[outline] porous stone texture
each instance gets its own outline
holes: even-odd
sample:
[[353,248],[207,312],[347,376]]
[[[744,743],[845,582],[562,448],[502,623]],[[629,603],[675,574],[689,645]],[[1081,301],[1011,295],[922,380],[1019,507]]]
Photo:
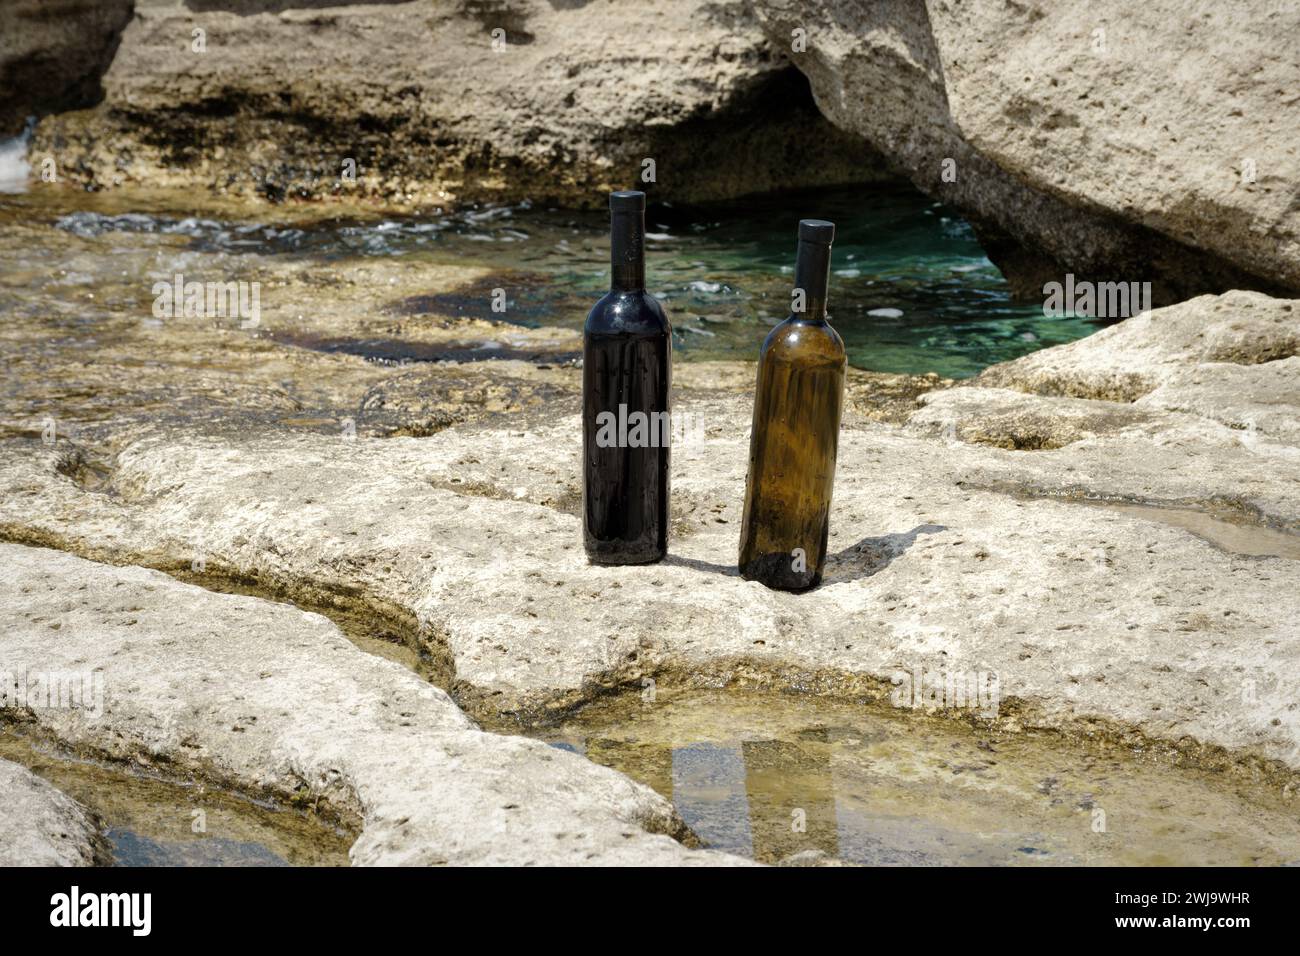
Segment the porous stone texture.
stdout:
[[943,69],[945,94],[956,125],[973,148],[1015,178],[1074,207],[1101,210],[1218,256],[1256,275],[1273,278],[1293,289],[1300,288],[1300,153],[1294,131],[1300,124],[1300,100],[1284,92],[1300,85],[1300,65],[1289,50],[1300,38],[1300,7],[1264,0],[1226,6],[1211,2],[1061,4],[1044,0],[1023,5],[1007,0],[931,0],[927,4]]
[[1300,153],[1292,131],[1300,125],[1300,101],[1282,92],[1298,86],[1300,70],[1289,50],[1300,36],[1300,14],[1295,6],[1262,0],[1227,7],[1210,3],[1056,3],[1049,0],[756,0],[755,9],[769,35],[810,79],[819,107],[837,126],[863,136],[925,192],[959,206],[971,217],[991,255],[1027,294],[1068,270],[1095,280],[1152,282],[1156,304],[1234,287],[1300,286]]
[[88,866],[104,860],[103,846],[94,817],[77,802],[22,766],[0,759],[0,867],[27,866]]
[[602,205],[609,189],[641,185],[657,196],[682,200],[716,199],[773,189],[884,179],[883,163],[861,140],[836,129],[816,112],[804,78],[775,52],[740,0],[560,3],[541,0],[376,2],[340,5],[301,0],[195,0],[138,5],[104,81],[105,101],[94,109],[54,116],[40,124],[32,148],[33,157],[52,156],[66,179],[97,187],[129,182],[152,186],[195,186],[270,198],[368,195],[394,203],[481,199],[559,201],[572,205]]
[[[1063,395],[1112,401],[1157,404],[1152,397],[1161,387],[1190,385],[1194,379],[1247,372],[1267,381],[1276,371],[1295,369],[1291,361],[1300,351],[1300,314],[1294,301],[1239,291],[1223,295],[1198,297],[1175,308],[1147,312],[1079,340],[988,368],[972,381],[977,385],[1001,386],[1042,395]],[[1227,407],[1249,400],[1244,393]]]
[[1142,314],[1077,341],[992,367],[955,389],[917,397],[924,409],[911,415],[908,423],[933,434],[1010,448],[1055,448],[1091,436],[1119,432],[1166,442],[1169,434],[1208,420],[1228,428],[1228,436],[1262,460],[1294,460],[1300,437],[1300,421],[1294,411],[1300,376],[1300,315],[1294,302],[1238,290],[1221,296],[1202,296],[1173,308]]
[[[100,674],[103,700],[34,698],[8,702],[2,716],[25,720],[62,745],[110,759],[158,767],[170,774],[194,773],[244,792],[323,805],[344,819],[360,819],[363,828],[350,854],[354,864],[725,864],[739,860],[687,848],[669,836],[687,832],[668,803],[649,789],[575,755],[533,740],[483,733],[438,689],[401,666],[356,649],[326,617],[256,598],[214,593],[143,568],[116,568],[50,550],[0,545],[6,571],[0,590],[5,635],[0,640],[0,672]],[[0,793],[12,789],[0,776]]]
[[[1063,447],[1087,437],[1116,432],[1154,420],[1151,414],[1132,407],[1109,402],[1062,398],[1053,401],[1004,389],[961,388],[922,396],[923,409],[909,416],[908,423],[914,430],[949,439],[1023,450],[1043,450]],[[1168,422],[1160,419],[1157,426],[1166,426]]]
[[[1191,406],[1075,398],[1045,371],[1034,393],[1013,388],[1032,369],[1097,367],[1103,382],[1120,366],[1126,382],[1211,381],[1221,368],[1266,370],[1287,363],[1276,344],[1296,330],[1289,303],[1238,294],[1174,307],[989,373],[996,385],[930,391],[902,429],[849,410],[842,430],[826,583],[805,596],[774,592],[737,577],[734,564],[745,472],[750,396],[684,391],[677,408],[700,416],[705,434],[673,452],[673,541],[665,563],[639,568],[589,567],[581,550],[576,511],[580,495],[577,411],[570,399],[525,413],[446,428],[430,438],[356,439],[268,429],[145,429],[137,422],[93,484],[69,463],[77,447],[18,439],[0,445],[0,533],[12,540],[52,545],[98,559],[184,570],[200,559],[205,572],[303,603],[367,608],[403,621],[411,638],[446,663],[448,687],[462,706],[481,719],[529,721],[645,678],[769,686],[842,695],[877,695],[893,675],[920,667],[999,674],[1005,725],[1055,727],[1074,733],[1135,732],[1224,767],[1259,758],[1274,767],[1300,769],[1300,714],[1292,692],[1300,665],[1300,562],[1234,553],[1166,521],[1077,503],[1083,497],[1229,510],[1249,526],[1300,531],[1300,458],[1287,422],[1300,406],[1300,396],[1271,379],[1276,414],[1247,431],[1226,422],[1259,401],[1247,389],[1206,416]],[[1055,437],[1040,443],[988,441],[988,428],[1014,436],[1024,413]],[[1164,342],[1122,366],[1128,334]],[[1208,349],[1180,337],[1179,329],[1201,329]],[[990,423],[989,408],[1013,412]]]

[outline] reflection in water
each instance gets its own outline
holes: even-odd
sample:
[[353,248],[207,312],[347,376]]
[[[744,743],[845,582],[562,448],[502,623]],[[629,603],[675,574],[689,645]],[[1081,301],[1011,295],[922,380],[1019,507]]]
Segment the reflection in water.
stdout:
[[308,814],[264,805],[199,785],[165,781],[117,767],[73,759],[46,750],[7,728],[0,730],[0,757],[23,765],[89,809],[103,825],[115,866],[348,866],[348,850],[355,836]]
[[[591,737],[585,743],[585,753],[592,761],[624,772],[672,800],[686,824],[711,846],[773,863],[806,850],[818,850],[830,856],[838,856],[836,809],[829,751],[824,729],[804,733],[799,741],[769,740],[691,743],[675,747],[667,743]],[[581,753],[583,748],[569,742],[555,744]]]
[[110,827],[104,834],[112,846],[114,864],[122,867],[197,866],[288,866],[288,862],[261,844],[215,837],[177,841],[156,840],[130,830]]
[[661,688],[653,704],[635,694],[595,702],[566,724],[546,732],[546,739],[645,783],[672,801],[683,819],[706,845],[767,862],[814,862],[823,857],[871,865],[1274,865],[1300,861],[1300,819],[1272,792],[1174,766],[1137,752],[1071,743],[1053,735],[982,733],[949,721],[929,720],[883,706],[833,703],[798,696],[712,691],[667,691]]
[[[839,855],[836,807],[831,770],[831,753],[824,728],[815,728],[803,733],[797,741],[768,740],[743,742],[741,748],[744,756],[746,791],[750,795],[749,810],[750,827],[753,834],[753,855],[760,860],[779,860],[804,850],[815,849],[833,857]],[[797,794],[787,789],[790,782],[798,780],[800,785]]]
[[711,846],[747,855],[751,855],[754,841],[747,811],[748,804],[743,759],[737,747],[700,742],[684,746],[672,751],[673,784],[672,797],[684,821]]

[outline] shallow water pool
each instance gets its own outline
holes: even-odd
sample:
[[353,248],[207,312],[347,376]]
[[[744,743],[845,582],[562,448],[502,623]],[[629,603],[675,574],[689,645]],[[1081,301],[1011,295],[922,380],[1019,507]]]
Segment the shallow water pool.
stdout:
[[552,745],[580,752],[651,787],[671,801],[704,844],[770,863],[836,861],[875,865],[1277,865],[1300,862],[1300,818],[1282,793],[1180,765],[1170,753],[1071,742],[1057,734],[984,731],[880,704],[848,704],[788,694],[659,689],[651,702],[638,692],[593,703],[567,722],[542,734]]
[[[776,195],[695,207],[656,205],[647,211],[649,288],[667,304],[674,327],[674,346],[680,359],[754,359],[768,328],[788,315],[798,219],[821,217],[837,222],[831,293],[831,319],[845,340],[850,364],[869,370],[967,377],[992,364],[1085,336],[1100,327],[1095,319],[1044,316],[1041,303],[1018,303],[960,215],[904,186],[873,186]],[[465,288],[433,289],[407,303],[408,310],[579,330],[589,306],[608,287],[607,214],[543,208],[524,203],[400,217],[325,218],[323,208],[226,203],[203,210],[177,207],[174,195],[161,199],[123,192],[99,196],[39,190],[29,194],[0,196],[0,223],[49,224],[50,230],[25,236],[22,256],[30,261],[34,295],[61,269],[70,270],[85,301],[122,299],[121,278],[138,270],[152,277],[203,268],[225,282],[310,263],[346,283],[352,268],[379,257],[395,257],[413,265],[470,266],[486,270],[484,279]],[[399,362],[440,358],[418,343],[387,340],[373,345],[373,358]],[[510,298],[507,313],[493,312],[491,290],[502,287]],[[365,341],[328,347],[367,354]],[[138,311],[149,282],[127,297]]]

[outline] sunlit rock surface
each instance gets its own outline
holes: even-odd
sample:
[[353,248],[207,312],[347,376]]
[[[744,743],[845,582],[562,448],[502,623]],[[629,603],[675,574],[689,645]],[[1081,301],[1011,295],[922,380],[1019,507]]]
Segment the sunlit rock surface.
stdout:
[[138,4],[103,81],[104,102],[89,110],[51,116],[40,125],[32,153],[53,156],[64,177],[101,187],[119,184],[194,186],[273,199],[363,195],[391,202],[502,199],[602,205],[607,191],[642,182],[665,197],[683,200],[715,199],[774,189],[882,179],[883,166],[872,149],[820,117],[804,80],[766,39],[742,2],[705,3],[700,0],[582,5],[516,0],[505,5],[463,1],[339,4],[250,0],[184,3]]
[[[193,428],[136,423],[99,459],[68,441],[18,437],[0,446],[1,530],[11,540],[58,547],[102,561],[141,564],[233,582],[303,605],[361,611],[386,621],[442,664],[444,682],[469,713],[488,721],[530,720],[574,705],[607,687],[659,680],[751,681],[841,694],[878,693],[892,674],[918,665],[998,672],[1013,721],[1088,734],[1094,725],[1299,766],[1300,723],[1290,692],[1300,651],[1300,564],[1285,554],[1300,523],[1300,457],[1285,426],[1240,428],[1231,402],[1209,417],[1189,407],[1083,399],[974,387],[928,392],[903,428],[849,413],[842,433],[826,584],[809,595],[781,594],[738,579],[734,565],[750,402],[745,391],[684,389],[677,405],[704,425],[673,457],[673,543],[668,561],[646,569],[587,567],[578,538],[578,434],[572,397],[528,411],[447,428],[428,438],[356,438],[283,427]],[[1172,343],[1129,371],[1161,381],[1175,368],[1210,379],[1228,354],[1259,369],[1290,361],[1276,354],[1291,314],[1259,297],[1228,296],[1155,312],[1077,346],[1078,367],[1146,322],[1169,331],[1195,324],[1183,312],[1224,309],[1225,331],[1205,333],[1222,347],[1201,353]],[[989,373],[1004,386],[1061,358],[1050,350]],[[1189,520],[1186,512],[1218,516],[1247,537],[1240,547]],[[1023,413],[1049,426],[1052,442],[1015,441]],[[1158,505],[1173,515],[1097,508],[1088,499]],[[1250,546],[1250,529],[1281,536],[1280,557]],[[1298,406],[1294,389],[1269,399]],[[1235,401],[1254,408],[1248,389]]]
[[97,757],[186,773],[257,796],[313,803],[361,824],[361,835],[350,853],[354,864],[726,863],[728,858],[688,849],[671,837],[686,833],[668,804],[648,789],[612,771],[539,742],[480,732],[444,693],[399,665],[356,649],[327,618],[283,604],[202,590],[150,569],[110,567],[53,551],[2,544],[6,574],[0,588],[5,637],[0,642],[0,671],[102,675],[102,700],[29,701],[6,709],[4,716],[24,718],[61,745]]
[[104,862],[106,855],[94,819],[83,807],[48,783],[17,764],[0,759],[0,866],[85,866]]
[[[926,193],[962,207],[976,225],[992,256],[1029,293],[1068,270],[1097,281],[1151,281],[1157,304],[1234,287],[1300,287],[1300,156],[1292,132],[1300,123],[1300,102],[1281,93],[1300,84],[1300,68],[1288,51],[1300,37],[1300,17],[1295,7],[1263,0],[1227,7],[1198,3],[1013,3],[1002,0],[758,0],[754,7],[768,34],[809,78],[820,109],[838,126],[864,137]],[[795,31],[802,31],[805,49],[794,53]]]

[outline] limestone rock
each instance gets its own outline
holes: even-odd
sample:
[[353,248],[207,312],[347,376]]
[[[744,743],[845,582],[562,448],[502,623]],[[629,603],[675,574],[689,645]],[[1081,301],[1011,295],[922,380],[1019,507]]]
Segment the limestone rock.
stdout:
[[[99,559],[183,570],[202,557],[207,571],[301,603],[366,609],[402,621],[409,637],[446,663],[449,687],[460,703],[483,720],[531,720],[644,678],[744,682],[852,695],[876,693],[892,674],[922,665],[997,672],[1020,721],[1087,734],[1098,724],[1138,731],[1154,739],[1300,765],[1300,720],[1289,695],[1300,653],[1300,563],[1236,552],[1174,521],[1076,503],[1082,497],[1152,503],[1168,508],[1229,508],[1248,527],[1300,530],[1300,464],[1285,432],[1248,434],[1192,409],[1180,410],[972,388],[932,393],[913,424],[902,430],[850,412],[842,432],[826,584],[810,595],[784,595],[738,579],[734,568],[750,410],[748,395],[688,395],[681,407],[708,423],[702,440],[677,447],[673,457],[673,541],[668,561],[646,568],[589,568],[582,554],[574,511],[579,491],[576,412],[561,410],[455,426],[426,439],[357,439],[267,430],[180,432],[165,426],[126,442],[93,489],[60,464],[72,448],[14,441],[0,447],[0,531],[10,539],[57,546]],[[1197,347],[1179,337],[1215,299],[1132,318],[1090,347],[1100,352],[1148,322],[1170,334],[1128,371],[1154,383],[1175,369],[1196,369]],[[1062,447],[1028,452],[964,441],[963,408],[980,420],[986,399],[1060,425]],[[1242,328],[1205,331],[1214,356],[1238,354],[1245,340],[1271,355],[1273,304],[1263,300]],[[1279,420],[1300,405],[1294,389],[1275,395]],[[956,417],[952,436],[925,417],[945,409]]]
[[[654,194],[683,201],[727,197],[778,188],[867,181],[884,175],[873,150],[831,126],[816,112],[804,79],[776,55],[740,1],[671,0],[654,4],[563,4],[532,0],[325,4],[303,1],[224,0],[138,6],[104,81],[105,101],[93,110],[50,117],[38,127],[33,151],[51,154],[68,178],[98,187],[130,182],[260,194],[268,198],[364,195],[398,203],[477,199],[559,201],[569,205],[603,205],[607,190],[645,182]],[[654,177],[643,180],[644,160],[654,160]]]
[[688,850],[669,836],[685,830],[666,800],[623,776],[541,742],[480,732],[446,695],[399,665],[357,650],[325,617],[255,598],[212,593],[151,570],[105,566],[49,550],[0,545],[6,570],[0,593],[6,623],[0,645],[0,671],[101,673],[102,701],[28,699],[17,711],[62,744],[114,760],[160,766],[172,774],[188,772],[255,795],[319,802],[344,819],[360,819],[363,830],[351,853],[354,864],[728,863],[731,857]]
[[1151,413],[1116,403],[1072,398],[1047,398],[1001,389],[970,388],[966,387],[931,393],[922,397],[923,409],[911,415],[908,422],[915,430],[938,437],[1021,450],[1048,450],[1062,447],[1089,437],[1117,432],[1152,421]]
[[0,759],[0,866],[86,866],[104,862],[105,858],[103,843],[92,815],[78,803],[39,777],[17,764]]
[[0,7],[0,137],[16,135],[30,117],[50,112],[92,106],[100,98],[99,80],[113,58],[118,40],[132,13],[133,0],[9,0]]
[[1078,208],[1098,210],[1193,247],[1211,252],[1251,273],[1300,289],[1300,150],[1293,132],[1300,124],[1300,101],[1279,94],[1300,84],[1300,66],[1288,48],[1300,41],[1300,10],[1295,5],[1262,0],[1227,7],[1208,2],[1131,4],[1116,0],[1079,5],[1001,0],[936,0],[927,4],[951,114],[964,139],[978,152],[1021,183]]
[[[1147,3],[1139,10],[1118,1],[1082,5],[996,0],[758,0],[754,8],[772,39],[810,79],[820,109],[838,126],[864,137],[926,193],[959,206],[972,219],[991,256],[1026,294],[1037,295],[1042,282],[1070,271],[1097,281],[1151,281],[1156,304],[1235,287],[1300,287],[1300,156],[1291,133],[1300,123],[1299,104],[1278,95],[1300,79],[1295,60],[1283,52],[1300,34],[1295,8],[1260,0],[1226,10],[1210,4]],[[794,50],[794,31],[803,31],[807,49]]]
[[1264,375],[1293,366],[1283,361],[1300,354],[1300,312],[1293,301],[1238,290],[1221,296],[1198,297],[1173,308],[1153,310],[1066,345],[1050,348],[989,368],[975,378],[974,384],[1010,388],[1046,395],[1062,395],[1127,403],[1147,399],[1160,386],[1188,385],[1188,372],[1230,375],[1244,370]]

